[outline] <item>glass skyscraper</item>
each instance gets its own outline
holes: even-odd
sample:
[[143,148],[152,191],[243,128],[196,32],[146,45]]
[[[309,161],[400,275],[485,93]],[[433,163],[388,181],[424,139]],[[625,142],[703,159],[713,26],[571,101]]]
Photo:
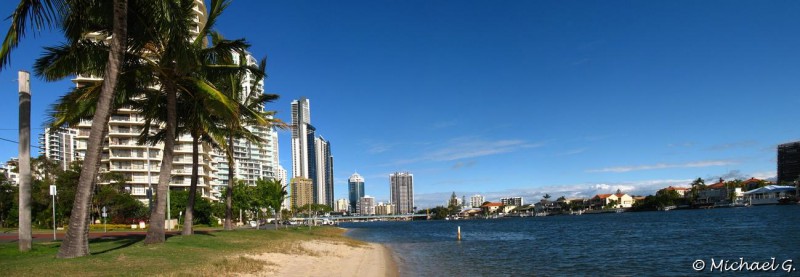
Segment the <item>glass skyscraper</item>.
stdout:
[[349,196],[350,212],[357,212],[357,204],[360,199],[365,196],[364,185],[364,178],[357,173],[354,173],[348,180]]

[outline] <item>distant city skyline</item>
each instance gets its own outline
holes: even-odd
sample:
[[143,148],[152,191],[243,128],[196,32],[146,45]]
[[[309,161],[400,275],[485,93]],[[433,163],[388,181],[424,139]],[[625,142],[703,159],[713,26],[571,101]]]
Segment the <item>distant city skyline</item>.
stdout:
[[[366,179],[365,190],[379,202],[390,200],[390,173],[407,171],[415,173],[415,201],[418,207],[441,205],[454,191],[459,195],[482,194],[488,202],[516,195],[535,202],[548,192],[553,198],[613,193],[617,188],[631,194],[647,194],[668,186],[687,186],[693,179],[772,178],[777,177],[777,145],[800,140],[800,130],[789,127],[799,104],[800,38],[795,33],[800,24],[800,6],[793,2],[715,1],[674,1],[662,2],[530,1],[496,2],[480,1],[307,1],[233,2],[217,26],[225,38],[247,37],[254,57],[269,57],[264,90],[282,97],[265,108],[278,111],[276,118],[291,122],[291,101],[304,96],[314,100],[314,124],[334,146],[333,199],[348,198],[347,179],[356,170]],[[45,46],[57,45],[62,38],[57,31],[46,30],[21,43],[6,70],[0,72],[0,86],[5,89],[0,107],[5,124],[0,127],[0,138],[16,142],[17,114],[16,69],[30,70]],[[75,85],[69,81],[47,83],[37,77],[31,78],[33,137],[42,132],[50,104]],[[281,166],[291,168],[291,130],[278,131]],[[17,144],[0,140],[0,158],[6,160],[17,155]],[[1,5],[0,13],[11,14],[15,5]],[[2,20],[0,29],[8,30],[9,20]]]

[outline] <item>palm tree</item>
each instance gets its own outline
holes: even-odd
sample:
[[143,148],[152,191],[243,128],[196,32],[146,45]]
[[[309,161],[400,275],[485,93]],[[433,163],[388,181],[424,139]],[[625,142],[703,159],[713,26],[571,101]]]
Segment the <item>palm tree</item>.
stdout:
[[281,205],[288,193],[286,190],[286,186],[281,185],[281,180],[273,179],[267,180],[259,179],[257,182],[257,186],[263,186],[264,194],[265,197],[264,202],[266,207],[270,208],[274,211],[275,221],[275,225],[276,231],[278,228],[278,221],[281,209]]
[[[224,60],[224,56],[236,51],[242,52],[248,45],[242,40],[221,42],[213,47],[206,47],[209,35],[213,38],[218,37],[212,31],[213,25],[230,2],[226,0],[212,0],[206,22],[197,34],[192,34],[186,26],[193,26],[193,2],[185,1],[170,8],[177,11],[173,17],[174,23],[162,34],[166,35],[159,44],[155,46],[148,60],[152,71],[166,99],[166,108],[154,110],[158,105],[149,105],[144,114],[147,119],[143,134],[149,131],[154,123],[164,122],[165,128],[155,137],[164,141],[164,153],[160,171],[156,205],[151,215],[151,223],[145,243],[162,243],[165,238],[164,228],[165,204],[172,166],[174,143],[179,131],[186,131],[193,136],[193,181],[190,187],[188,210],[192,210],[197,181],[197,146],[200,136],[208,132],[204,129],[214,127],[206,117],[217,116],[224,118],[238,118],[236,105],[223,93],[216,89],[205,73],[232,70],[237,67],[231,64],[215,63]],[[182,101],[194,105],[200,105],[204,113],[193,118],[182,118],[182,122],[178,122],[177,114],[179,95],[181,99],[193,99]],[[191,226],[184,229],[184,234],[191,234]],[[187,213],[186,222],[190,222],[192,214]],[[188,115],[200,114],[199,110],[195,110]]]
[[[95,69],[102,69],[94,75],[103,77],[93,109],[92,124],[82,171],[80,177],[67,233],[57,255],[60,258],[70,258],[88,255],[88,231],[89,207],[92,191],[91,187],[96,178],[97,168],[102,147],[102,135],[110,114],[124,53],[129,47],[129,39],[128,12],[137,12],[138,16],[131,17],[134,28],[152,25],[153,16],[161,14],[154,12],[154,2],[132,0],[130,4],[136,8],[129,9],[129,0],[97,1],[65,0],[21,0],[12,17],[12,23],[0,50],[0,65],[8,64],[11,50],[17,46],[26,29],[26,20],[32,23],[37,30],[43,27],[60,27],[64,32],[70,45],[75,45],[86,34],[92,32],[103,35],[110,41],[106,50],[106,59],[100,64],[93,64]],[[45,75],[45,79],[54,80],[53,75]],[[84,72],[83,68],[69,73]],[[86,61],[77,64],[87,65]],[[149,7],[146,11],[140,8]],[[147,28],[137,28],[142,31]]]
[[[227,131],[226,139],[220,141],[225,150],[228,167],[228,185],[225,198],[226,208],[224,226],[225,230],[233,230],[232,219],[233,195],[234,189],[232,185],[235,174],[235,166],[233,145],[235,139],[242,139],[259,144],[264,140],[254,134],[244,126],[254,126],[262,128],[268,128],[277,127],[283,129],[287,128],[286,124],[279,120],[274,118],[275,111],[264,111],[264,106],[268,103],[277,100],[279,95],[262,93],[258,86],[267,77],[264,71],[267,62],[263,58],[257,66],[248,64],[246,55],[240,55],[239,64],[246,65],[247,71],[239,71],[239,74],[224,75],[215,82],[221,88],[238,104],[239,118],[231,118],[224,123]],[[242,86],[246,74],[253,74],[253,82],[247,87]]]

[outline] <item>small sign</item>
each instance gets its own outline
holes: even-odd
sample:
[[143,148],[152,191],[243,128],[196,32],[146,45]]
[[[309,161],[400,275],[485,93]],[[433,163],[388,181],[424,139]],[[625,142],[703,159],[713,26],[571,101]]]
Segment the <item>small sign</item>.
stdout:
[[108,212],[107,211],[106,206],[103,206],[102,211],[104,213]]
[[102,215],[103,218],[106,218],[107,217],[107,213],[105,212],[103,212]]
[[51,185],[49,186],[50,190],[49,191],[51,196],[53,196],[57,195],[56,185]]

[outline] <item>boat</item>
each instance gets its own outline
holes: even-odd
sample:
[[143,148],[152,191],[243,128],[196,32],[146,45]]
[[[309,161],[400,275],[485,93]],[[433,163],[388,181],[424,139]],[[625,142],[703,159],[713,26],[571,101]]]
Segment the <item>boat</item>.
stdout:
[[660,210],[665,211],[667,211],[672,210],[677,208],[677,206],[673,205],[669,205],[671,206],[665,206],[660,208]]

